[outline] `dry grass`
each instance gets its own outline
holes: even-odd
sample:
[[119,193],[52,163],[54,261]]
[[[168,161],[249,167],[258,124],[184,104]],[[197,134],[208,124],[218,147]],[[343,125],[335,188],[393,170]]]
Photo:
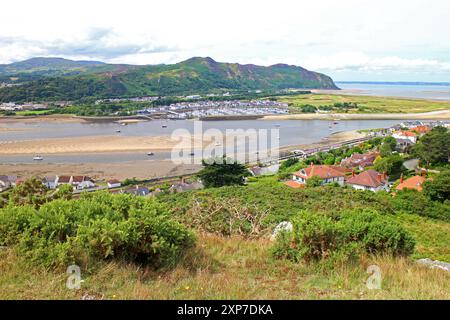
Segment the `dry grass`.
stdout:
[[[78,299],[87,294],[96,298],[113,299],[450,299],[450,274],[441,270],[433,270],[417,265],[408,259],[385,257],[366,257],[359,265],[344,265],[329,271],[320,271],[317,267],[270,259],[269,254],[271,243],[266,240],[245,240],[241,238],[225,238],[217,236],[199,236],[198,246],[184,258],[175,269],[164,272],[157,272],[129,264],[111,263],[105,264],[93,274],[81,274],[84,280],[81,290],[70,290],[65,287],[67,276],[63,271],[57,272],[29,266],[15,255],[11,249],[0,249],[0,299]],[[369,275],[365,272],[367,265],[376,264],[381,268],[383,281],[381,290],[369,290],[364,284]]]

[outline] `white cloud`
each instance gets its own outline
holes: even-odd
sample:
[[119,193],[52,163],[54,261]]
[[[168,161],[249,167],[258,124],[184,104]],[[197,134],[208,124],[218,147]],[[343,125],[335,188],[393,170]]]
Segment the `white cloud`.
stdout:
[[310,69],[327,71],[340,77],[348,71],[352,77],[364,77],[374,72],[386,71],[387,76],[396,71],[418,78],[435,77],[439,75],[440,79],[450,81],[450,76],[443,73],[448,70],[450,46],[446,40],[450,29],[450,3],[446,0],[433,0],[433,5],[424,0],[345,0],[339,1],[273,0],[216,0],[166,0],[162,1],[130,0],[126,1],[114,0],[69,0],[62,2],[50,0],[5,0],[0,11],[0,63],[7,63],[39,55],[86,59],[95,59],[118,63],[172,63],[194,56],[210,56],[220,61],[261,64],[267,65],[280,62],[301,65]]

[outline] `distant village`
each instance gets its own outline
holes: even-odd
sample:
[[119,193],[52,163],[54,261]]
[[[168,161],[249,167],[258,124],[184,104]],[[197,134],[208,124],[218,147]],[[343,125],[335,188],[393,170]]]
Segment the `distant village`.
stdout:
[[159,113],[166,113],[169,119],[187,119],[208,117],[215,116],[257,115],[287,114],[289,112],[287,103],[283,103],[269,100],[254,100],[248,101],[233,100],[229,101],[208,101],[186,102],[175,103],[166,106],[147,108],[136,112],[140,115],[146,115],[150,116]]

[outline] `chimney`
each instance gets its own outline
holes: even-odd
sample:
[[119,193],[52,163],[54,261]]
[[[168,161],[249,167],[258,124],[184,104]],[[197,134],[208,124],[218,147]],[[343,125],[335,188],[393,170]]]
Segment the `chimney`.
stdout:
[[400,177],[400,183],[403,183],[404,181],[404,179],[403,172]]
[[314,165],[313,161],[312,163],[311,161],[310,166],[313,167]]
[[421,173],[422,177],[426,177],[427,172],[425,171],[427,170],[422,170]]
[[356,171],[352,170],[352,177],[355,177],[355,172]]

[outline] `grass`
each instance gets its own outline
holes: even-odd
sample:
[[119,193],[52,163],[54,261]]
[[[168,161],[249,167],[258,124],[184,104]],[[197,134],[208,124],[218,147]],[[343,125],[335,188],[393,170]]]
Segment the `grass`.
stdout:
[[335,103],[353,102],[358,104],[359,109],[350,109],[347,113],[417,113],[441,110],[450,110],[450,101],[442,101],[415,99],[409,99],[386,97],[363,96],[353,95],[325,94],[302,94],[300,95],[286,96],[278,97],[277,100],[289,103],[294,110],[302,105],[310,104],[317,107],[322,105],[332,105]]
[[395,216],[403,225],[406,229],[412,233],[417,242],[416,250],[412,258],[429,258],[443,261],[450,262],[450,223],[446,222],[410,214],[399,214]]
[[[376,257],[364,257],[360,264],[339,266],[332,270],[322,271],[313,265],[297,264],[286,261],[276,261],[269,258],[270,242],[264,239],[254,240],[246,240],[237,237],[229,238],[200,234],[198,246],[190,252],[175,269],[163,272],[157,272],[130,264],[122,264],[117,262],[105,263],[97,271],[90,274],[82,274],[83,282],[80,290],[70,290],[65,287],[67,276],[64,271],[51,271],[36,267],[29,267],[27,263],[16,256],[12,249],[0,249],[0,299],[79,299],[85,295],[97,298],[110,299],[450,299],[450,274],[441,270],[431,269],[418,265],[406,258]],[[369,276],[366,272],[367,267],[374,264],[381,268],[382,278],[382,290],[369,290],[364,284]]]

